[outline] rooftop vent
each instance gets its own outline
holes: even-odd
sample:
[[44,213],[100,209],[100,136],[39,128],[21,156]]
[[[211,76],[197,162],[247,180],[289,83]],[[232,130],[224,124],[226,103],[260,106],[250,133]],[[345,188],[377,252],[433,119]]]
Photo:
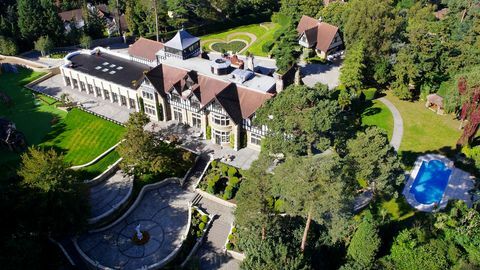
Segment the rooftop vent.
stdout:
[[220,75],[224,75],[229,73],[231,64],[231,60],[219,58],[214,60],[211,63],[211,71],[213,74]]

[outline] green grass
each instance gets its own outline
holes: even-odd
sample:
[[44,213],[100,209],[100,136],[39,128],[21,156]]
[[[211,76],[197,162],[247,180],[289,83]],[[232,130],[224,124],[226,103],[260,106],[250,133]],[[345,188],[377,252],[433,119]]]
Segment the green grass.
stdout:
[[381,202],[380,206],[386,211],[392,220],[397,221],[401,221],[411,217],[414,216],[415,212],[413,208],[406,202],[402,194],[400,197],[396,199],[391,199],[387,201],[386,200]]
[[[75,165],[87,163],[119,141],[124,131],[123,127],[74,108],[68,113],[55,107],[55,100],[45,96],[35,96],[32,92],[22,86],[40,77],[44,74],[25,69],[19,69],[19,74],[6,73],[0,74],[0,90],[8,95],[13,101],[13,105],[8,107],[4,104],[0,104],[0,116],[8,119],[14,122],[18,130],[22,131],[25,135],[28,145],[37,145],[45,147],[51,147],[65,154],[65,160]],[[18,167],[21,153],[11,152],[2,148],[0,152],[0,171],[8,171],[7,176]],[[98,171],[103,171],[109,164],[103,160],[96,165]]]
[[438,115],[434,112],[426,108],[423,101],[412,102],[399,100],[389,91],[386,96],[396,107],[399,111],[403,119],[404,129],[403,138],[400,147],[400,153],[404,162],[407,166],[411,166],[417,157],[425,153],[431,152],[443,154],[451,157],[455,152],[456,143],[462,132],[458,129],[460,122],[454,119],[454,115]]
[[231,41],[227,43],[219,42],[215,43],[212,45],[212,49],[219,52],[225,51],[226,52],[230,51],[235,52],[240,52],[246,45],[246,43],[241,41]]
[[79,173],[80,178],[86,180],[90,180],[99,175],[103,172],[111,165],[117,161],[120,157],[120,156],[116,150],[114,150],[95,163],[78,171]]
[[227,42],[227,36],[231,34],[238,33],[240,34],[236,35],[232,35],[229,39],[242,39],[250,43],[251,39],[247,36],[239,32],[247,32],[256,35],[257,39],[247,50],[257,56],[267,56],[267,54],[262,51],[262,45],[269,41],[273,41],[273,36],[275,31],[282,27],[278,24],[274,23],[264,23],[267,29],[259,24],[255,24],[237,27],[235,28],[229,29],[223,32],[206,35],[201,37],[202,46],[206,46],[208,48],[212,43],[219,42],[213,39],[222,40]]
[[389,109],[381,102],[377,100],[373,100],[371,106],[365,109],[362,114],[362,125],[367,126],[377,126],[382,129],[386,131],[389,139],[390,140],[393,134],[393,130],[394,124],[393,116]]
[[123,127],[90,114],[77,109],[72,109],[61,122],[55,125],[54,129],[47,135],[44,142],[40,145],[44,147],[52,147],[64,153],[66,161],[74,165],[80,165],[90,161],[120,141],[124,131]]

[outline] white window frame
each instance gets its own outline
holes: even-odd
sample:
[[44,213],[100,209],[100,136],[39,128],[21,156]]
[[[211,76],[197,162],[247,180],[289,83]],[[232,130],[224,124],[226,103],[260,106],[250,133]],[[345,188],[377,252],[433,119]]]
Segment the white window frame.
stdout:
[[216,113],[212,113],[212,122],[217,125],[222,126],[226,126],[230,125],[230,120],[228,116],[221,115]]

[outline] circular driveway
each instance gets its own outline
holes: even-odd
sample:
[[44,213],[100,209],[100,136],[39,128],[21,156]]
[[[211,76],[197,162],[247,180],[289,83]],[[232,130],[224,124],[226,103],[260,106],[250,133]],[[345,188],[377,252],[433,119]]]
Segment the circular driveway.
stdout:
[[[189,216],[188,202],[192,199],[194,194],[181,188],[178,184],[170,183],[165,185],[146,191],[138,205],[128,215],[112,225],[83,235],[77,240],[78,248],[93,262],[106,267],[117,269],[136,269],[160,262],[181,245],[188,226]],[[149,232],[150,238],[145,245],[135,245],[131,239],[135,233],[135,228],[138,224],[142,225],[140,230]]]

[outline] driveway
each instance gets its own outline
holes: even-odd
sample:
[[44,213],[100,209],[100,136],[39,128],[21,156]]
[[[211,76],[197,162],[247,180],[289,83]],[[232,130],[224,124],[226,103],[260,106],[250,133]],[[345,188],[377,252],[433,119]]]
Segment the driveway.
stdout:
[[[137,269],[160,262],[180,246],[184,238],[189,219],[189,202],[193,197],[194,193],[185,190],[175,183],[171,183],[166,185],[147,191],[137,206],[126,217],[122,217],[119,221],[105,228],[82,235],[78,240],[78,249],[93,261],[110,268],[117,269]],[[148,232],[150,238],[145,245],[136,245],[131,240],[135,233],[135,227],[140,224],[140,230]]]
[[306,64],[300,65],[301,69],[301,74],[303,83],[309,87],[313,87],[317,83],[327,84],[330,89],[333,89],[339,85],[340,68],[343,61],[339,60],[328,64]]
[[60,98],[63,93],[66,93],[72,101],[80,103],[85,109],[119,122],[124,123],[128,120],[130,113],[134,112],[134,110],[111,102],[108,100],[104,100],[100,97],[97,97],[78,90],[72,89],[68,86],[64,86],[62,75],[59,74],[35,85],[31,87],[37,91],[59,98]]

